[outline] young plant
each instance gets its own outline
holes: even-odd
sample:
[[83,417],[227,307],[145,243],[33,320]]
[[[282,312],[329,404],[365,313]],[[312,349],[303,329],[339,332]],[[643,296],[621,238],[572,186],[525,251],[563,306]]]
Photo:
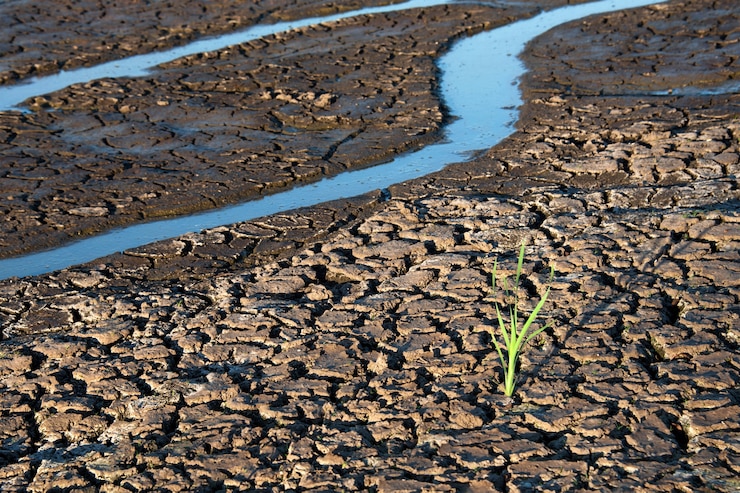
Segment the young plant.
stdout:
[[[496,333],[495,328],[491,330],[492,340],[503,367],[505,395],[509,397],[513,395],[517,379],[517,370],[518,358],[526,343],[550,326],[550,322],[528,334],[530,328],[545,304],[550,293],[551,285],[547,287],[546,291],[522,326],[519,327],[520,319],[519,304],[520,279],[522,274],[525,249],[525,242],[523,242],[520,249],[514,283],[510,288],[507,277],[503,279],[503,290],[505,302],[508,308],[508,322],[504,320],[499,303],[494,301],[501,341]],[[494,263],[492,275],[492,294],[496,295],[497,283],[497,275],[498,259]],[[554,269],[551,265],[548,284],[551,284],[554,274]]]

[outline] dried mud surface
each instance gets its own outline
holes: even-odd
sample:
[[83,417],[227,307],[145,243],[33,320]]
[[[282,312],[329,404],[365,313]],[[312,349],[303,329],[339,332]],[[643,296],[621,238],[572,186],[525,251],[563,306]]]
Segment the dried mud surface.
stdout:
[[[617,13],[559,28],[532,43],[525,58],[530,68],[518,132],[473,161],[376,193],[161,242],[53,274],[0,282],[0,434],[0,489],[8,491],[228,491],[580,491],[738,491],[740,466],[740,330],[739,95],[717,89],[737,78],[738,12],[732,3],[701,0]],[[544,292],[550,263],[556,274],[546,314],[554,323],[523,353],[519,386],[513,400],[502,397],[499,362],[489,340],[494,314],[488,279],[495,259],[512,270],[516,247],[528,240],[525,287],[534,300]],[[674,89],[687,84],[698,88],[691,96]]]

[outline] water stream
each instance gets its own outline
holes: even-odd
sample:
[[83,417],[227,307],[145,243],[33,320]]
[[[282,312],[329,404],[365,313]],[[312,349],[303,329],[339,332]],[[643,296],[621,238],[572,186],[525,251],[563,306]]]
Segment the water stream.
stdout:
[[[451,163],[465,161],[474,151],[491,148],[513,132],[521,100],[517,82],[524,72],[524,66],[517,56],[531,39],[560,24],[591,15],[653,4],[656,0],[603,0],[596,2],[560,8],[458,41],[438,62],[441,72],[441,94],[455,121],[446,127],[444,140],[398,157],[387,163],[364,169],[346,172],[340,175],[240,204],[196,214],[140,224],[114,230],[51,250],[0,261],[0,279],[42,274],[164,239],[217,226],[231,224],[301,207],[358,195],[432,173]],[[407,3],[300,21],[252,28],[244,32],[203,40],[165,52],[158,52],[35,80],[26,85],[0,88],[0,100],[13,108],[29,97],[57,90],[75,82],[85,82],[101,76],[143,76],[157,64],[190,54],[218,49],[271,33],[364,13],[382,12],[445,3],[445,0],[413,0]]]

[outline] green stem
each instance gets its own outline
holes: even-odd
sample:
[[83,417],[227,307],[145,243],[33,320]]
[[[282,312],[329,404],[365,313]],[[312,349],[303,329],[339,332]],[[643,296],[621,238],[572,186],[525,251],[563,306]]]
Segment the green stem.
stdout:
[[515,382],[517,358],[517,352],[509,349],[508,354],[508,370],[505,377],[505,395],[510,398],[513,394],[515,386]]

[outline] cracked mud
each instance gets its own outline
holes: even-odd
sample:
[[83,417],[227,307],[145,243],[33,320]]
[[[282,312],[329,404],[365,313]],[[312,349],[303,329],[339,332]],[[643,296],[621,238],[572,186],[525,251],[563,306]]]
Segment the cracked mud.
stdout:
[[[52,274],[0,282],[0,488],[4,491],[279,491],[562,491],[566,490],[737,491],[740,468],[740,329],[739,96],[716,90],[738,77],[738,12],[732,1],[680,1],[571,23],[534,40],[524,57],[530,71],[523,84],[525,102],[516,134],[471,161],[379,192],[168,240]],[[546,313],[555,323],[523,352],[520,383],[513,399],[503,398],[498,360],[488,335],[495,316],[488,283],[494,259],[513,269],[517,245],[527,239],[526,288],[534,300],[543,292],[550,263],[557,272]],[[5,137],[2,184],[29,205],[36,190],[66,190],[28,173],[65,155],[142,163],[120,133],[120,154],[87,141],[72,142],[67,133],[52,151]],[[419,51],[413,58],[420,86],[410,90],[430,113],[409,127],[364,123],[386,148],[420,145],[419,134],[430,139],[444,121],[444,111],[429,93],[436,81],[430,48],[404,34],[385,53]],[[77,121],[102,113],[121,81],[53,94],[30,115],[4,113],[5,132],[49,132],[48,122]],[[343,98],[363,100],[363,94],[317,90],[307,79],[295,80],[289,90],[273,81],[268,99],[256,87],[247,100],[268,103],[267,113],[313,122]],[[485,5],[426,9],[440,41],[480,27]],[[60,239],[45,231],[47,220],[18,205],[13,231],[3,233],[5,253]],[[131,197],[136,193],[114,168],[99,189],[85,187],[68,200],[36,197],[38,207],[108,207],[112,182]],[[154,86],[192,82],[203,99],[234,96],[233,90],[207,89],[216,82],[206,69],[194,76],[186,62],[166,67]],[[201,111],[229,107],[220,99],[207,106],[163,105],[162,121],[202,121]],[[119,114],[127,119],[161,96],[132,91],[116,97],[135,109]],[[349,168],[379,159],[369,141],[338,162]],[[15,151],[28,157],[20,181],[12,181],[5,166]],[[141,144],[141,152],[174,154],[183,137],[167,136],[171,150],[156,149],[159,140]],[[356,25],[349,31],[388,29],[391,15]],[[203,181],[176,177],[186,194],[201,195]],[[259,48],[263,55],[289,50],[275,38]],[[123,124],[134,142],[148,120]],[[225,137],[213,149],[236,152],[240,147]],[[398,14],[399,26],[414,25],[417,14]],[[341,50],[346,45],[333,36],[323,49]],[[301,156],[301,148],[283,148],[275,156]],[[674,89],[687,85],[699,89],[688,95]],[[471,19],[455,14],[481,8]],[[233,64],[228,53],[213,64]],[[348,27],[325,28],[327,37]],[[303,39],[311,51],[321,40]],[[346,131],[340,124],[320,132]]]

